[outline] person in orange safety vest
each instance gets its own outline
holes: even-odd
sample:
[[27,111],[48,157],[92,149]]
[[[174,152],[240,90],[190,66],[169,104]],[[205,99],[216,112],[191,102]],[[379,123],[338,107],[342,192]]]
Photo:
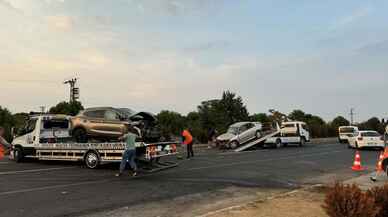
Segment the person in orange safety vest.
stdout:
[[184,129],[182,133],[183,143],[183,144],[187,146],[187,159],[191,158],[189,157],[194,157],[193,144],[193,137],[189,131],[188,129]]

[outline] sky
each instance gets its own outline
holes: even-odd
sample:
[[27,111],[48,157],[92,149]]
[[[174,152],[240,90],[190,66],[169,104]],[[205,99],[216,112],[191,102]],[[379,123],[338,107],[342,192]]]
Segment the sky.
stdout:
[[195,110],[202,101],[219,98],[224,90],[231,90],[242,97],[251,113],[267,112],[271,108],[286,113],[298,109],[321,116],[328,121],[339,115],[349,118],[350,108],[355,108],[355,121],[363,121],[373,116],[388,117],[388,12],[388,1],[348,0],[337,1],[279,0],[112,0],[0,0],[0,93],[1,105],[15,112],[39,110],[39,106],[51,106],[68,98],[69,87],[63,84],[64,80],[78,76],[82,102],[86,107],[101,106],[128,107],[137,110],[143,110],[157,113],[161,110],[173,110],[184,114]]

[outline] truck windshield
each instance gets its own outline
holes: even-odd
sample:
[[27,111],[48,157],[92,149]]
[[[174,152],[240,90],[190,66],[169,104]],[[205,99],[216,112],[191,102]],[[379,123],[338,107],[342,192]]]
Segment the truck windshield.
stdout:
[[380,137],[380,134],[376,132],[362,132],[361,135],[363,137]]
[[343,128],[340,128],[339,131],[341,133],[354,133],[355,131],[356,130],[352,127],[347,127]]

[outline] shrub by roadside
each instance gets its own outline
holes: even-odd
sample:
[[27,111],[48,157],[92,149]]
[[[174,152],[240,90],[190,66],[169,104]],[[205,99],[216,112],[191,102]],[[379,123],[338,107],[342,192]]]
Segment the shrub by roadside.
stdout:
[[382,187],[375,187],[367,192],[363,192],[357,185],[345,185],[340,183],[336,183],[334,187],[327,192],[323,207],[327,214],[331,217],[388,217],[388,184]]

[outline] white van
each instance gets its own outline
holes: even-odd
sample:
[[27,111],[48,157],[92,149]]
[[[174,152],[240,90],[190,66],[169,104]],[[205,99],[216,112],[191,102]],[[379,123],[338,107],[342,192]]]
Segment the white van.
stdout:
[[349,138],[354,136],[359,130],[358,127],[352,126],[340,126],[338,130],[338,139],[340,143],[348,143]]

